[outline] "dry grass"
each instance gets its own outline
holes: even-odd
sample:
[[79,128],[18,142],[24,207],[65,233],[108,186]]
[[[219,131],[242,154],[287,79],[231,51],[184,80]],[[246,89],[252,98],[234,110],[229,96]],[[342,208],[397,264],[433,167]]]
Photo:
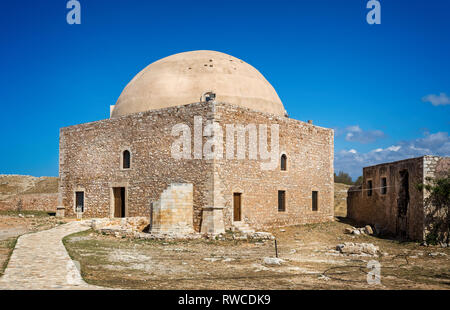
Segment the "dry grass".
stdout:
[[58,192],[58,177],[38,177],[19,175],[0,175],[0,200],[8,199],[15,195],[20,194],[29,194],[50,193],[54,193]]
[[[199,240],[170,242],[124,239],[106,236],[89,231],[66,237],[64,242],[72,258],[81,263],[83,276],[87,282],[101,286],[140,289],[450,289],[450,249],[422,247],[414,243],[402,243],[396,240],[382,239],[371,236],[355,236],[343,234],[343,230],[351,225],[338,221],[331,223],[286,227],[283,232],[279,229],[271,230],[277,236],[279,256],[286,261],[280,266],[265,265],[262,258],[275,256],[274,242],[220,241]],[[374,257],[366,256],[350,256],[339,254],[334,250],[337,244],[345,241],[374,243],[386,254]],[[369,285],[366,280],[368,260],[375,260],[381,263],[381,285]],[[429,253],[442,253],[432,257]]]
[[58,191],[58,178],[54,177],[43,177],[38,182],[37,181],[33,187],[23,192],[23,194],[31,194],[50,193],[57,193]]
[[14,237],[3,240],[0,240],[0,276],[3,275],[8,263],[14,248],[17,242],[18,237]]

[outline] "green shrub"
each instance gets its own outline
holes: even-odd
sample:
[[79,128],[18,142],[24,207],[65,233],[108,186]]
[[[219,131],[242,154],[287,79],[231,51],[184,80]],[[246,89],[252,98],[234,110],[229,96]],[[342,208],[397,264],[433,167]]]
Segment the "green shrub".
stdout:
[[426,178],[426,184],[419,184],[418,189],[428,194],[425,200],[425,206],[427,210],[425,221],[429,232],[426,238],[427,242],[434,244],[440,241],[449,242],[450,224],[450,214],[449,210],[450,206],[450,173],[447,176],[438,178]]

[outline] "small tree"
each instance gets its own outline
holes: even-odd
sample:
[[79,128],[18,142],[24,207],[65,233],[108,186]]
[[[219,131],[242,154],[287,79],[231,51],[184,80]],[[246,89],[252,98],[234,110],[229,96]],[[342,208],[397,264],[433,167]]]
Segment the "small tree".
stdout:
[[424,190],[427,194],[425,201],[425,211],[426,213],[425,222],[428,232],[426,237],[426,241],[434,244],[440,241],[449,242],[450,224],[450,214],[449,210],[450,206],[450,173],[447,176],[439,178],[426,178],[427,183],[418,185],[418,190]]
[[349,185],[353,185],[353,183],[352,179],[349,174],[342,171],[339,171],[338,175],[337,176],[335,172],[334,175],[334,182],[339,183],[341,183]]
[[354,184],[360,186],[358,185],[362,185],[363,181],[363,177],[361,176],[359,176],[355,182],[354,183]]

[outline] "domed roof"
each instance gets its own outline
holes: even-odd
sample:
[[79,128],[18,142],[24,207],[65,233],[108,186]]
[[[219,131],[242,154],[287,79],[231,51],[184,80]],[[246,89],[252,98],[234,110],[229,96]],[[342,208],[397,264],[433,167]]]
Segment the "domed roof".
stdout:
[[214,51],[192,51],[176,54],[159,60],[151,64],[135,76],[122,92],[111,114],[112,118],[139,112],[199,102],[203,94],[210,91],[216,94],[215,101],[233,104],[263,112],[284,116],[285,110],[281,101],[273,87],[257,69],[237,58],[226,54]]

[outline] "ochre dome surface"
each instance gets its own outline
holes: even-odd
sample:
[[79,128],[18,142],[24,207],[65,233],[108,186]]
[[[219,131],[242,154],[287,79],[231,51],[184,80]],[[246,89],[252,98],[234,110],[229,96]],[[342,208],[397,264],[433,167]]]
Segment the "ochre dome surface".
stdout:
[[135,76],[125,88],[119,98],[110,117],[115,117],[145,111],[199,102],[202,95],[210,90],[216,94],[216,102],[228,103],[263,112],[284,116],[285,110],[282,103],[275,90],[259,71],[252,66],[235,57],[217,51],[193,51],[176,54],[159,60],[151,64]]

